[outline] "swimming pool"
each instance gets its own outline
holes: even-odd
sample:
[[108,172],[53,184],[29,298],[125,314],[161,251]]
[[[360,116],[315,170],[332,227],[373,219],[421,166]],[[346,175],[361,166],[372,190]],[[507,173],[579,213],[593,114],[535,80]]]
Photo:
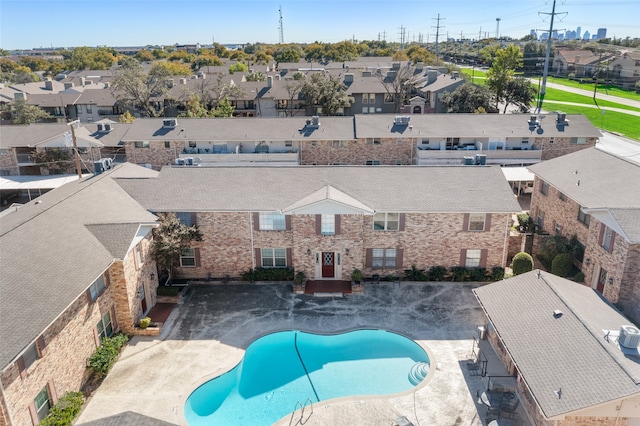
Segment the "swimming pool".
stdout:
[[320,335],[296,331],[276,332],[257,339],[247,348],[243,360],[230,371],[205,383],[192,392],[184,406],[185,419],[190,426],[207,425],[270,425],[305,404],[308,400],[314,403],[340,397],[364,395],[384,395],[407,391],[419,383],[428,374],[429,360],[426,351],[415,342],[398,334],[382,330],[357,330],[335,335]]

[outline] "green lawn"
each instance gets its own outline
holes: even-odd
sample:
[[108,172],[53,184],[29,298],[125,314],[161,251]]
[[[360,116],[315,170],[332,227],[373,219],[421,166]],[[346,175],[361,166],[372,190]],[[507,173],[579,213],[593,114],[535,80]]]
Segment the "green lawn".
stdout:
[[[564,91],[558,89],[546,88],[545,100],[553,100],[586,104],[595,105],[593,98]],[[597,99],[597,105],[603,108],[610,107],[640,112],[640,108],[633,107],[613,102]]]
[[602,110],[575,106],[554,104],[547,104],[544,108],[548,111],[561,111],[570,114],[581,114],[587,117],[591,122],[595,126],[611,132],[618,133],[633,139],[640,140],[640,117],[630,115],[622,113],[606,110],[605,115],[602,114]]
[[[598,93],[621,97],[623,98],[640,101],[640,94],[631,91],[623,90],[617,87],[603,84],[598,84]],[[578,81],[570,80],[564,78],[548,77],[547,81],[553,83],[565,85],[565,86],[577,88],[585,90],[593,91],[593,84],[580,84]]]

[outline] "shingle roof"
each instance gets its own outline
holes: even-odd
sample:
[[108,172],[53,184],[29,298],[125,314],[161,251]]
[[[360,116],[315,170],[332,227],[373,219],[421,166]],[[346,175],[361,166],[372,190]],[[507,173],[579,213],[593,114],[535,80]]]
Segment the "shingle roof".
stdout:
[[367,137],[412,137],[416,138],[427,137],[441,138],[452,137],[470,138],[493,137],[601,137],[600,133],[583,115],[567,115],[568,124],[561,132],[555,125],[556,114],[548,114],[539,116],[544,133],[539,135],[531,132],[528,121],[529,115],[517,114],[434,114],[411,115],[409,125],[399,129],[393,127],[394,114],[364,114],[355,116],[355,123],[358,138]]
[[111,172],[69,183],[45,194],[10,214],[3,216],[0,225],[0,304],[0,368],[4,368],[77,298],[111,264],[115,257],[111,250],[121,252],[122,241],[103,245],[85,225],[105,223],[112,224],[137,224],[154,222],[156,217],[144,209],[115,183],[112,178],[118,176],[143,177],[154,176],[157,172],[130,164],[116,166]]
[[640,244],[640,208],[629,209],[617,208],[609,209],[611,215],[624,231],[628,239],[635,244]]
[[528,167],[533,173],[584,207],[593,208],[599,207],[618,208],[640,208],[640,166],[621,157],[593,148],[589,148],[536,164]]
[[[537,279],[537,270],[473,290],[489,319],[495,328],[545,416],[549,418],[640,393],[640,364],[637,359],[627,358],[611,339],[607,342],[604,337],[606,330],[619,331],[621,326],[630,323],[591,288],[544,272]],[[554,309],[562,312],[561,317],[553,317]],[[554,393],[562,388],[561,399]]]
[[116,223],[112,224],[90,224],[86,225],[87,229],[93,234],[110,253],[115,259],[124,259],[132,240],[133,240],[139,227],[139,223]]
[[0,147],[4,148],[19,147],[25,147],[36,144],[49,139],[62,135],[69,130],[69,126],[65,123],[39,123],[28,125],[0,125]]
[[499,167],[474,166],[462,167],[342,166],[338,167],[308,166],[288,167],[262,167],[164,168],[157,179],[117,179],[118,183],[150,211],[274,211],[284,209],[323,189],[328,185],[368,207],[378,211],[425,212],[515,212],[520,210],[511,190]]

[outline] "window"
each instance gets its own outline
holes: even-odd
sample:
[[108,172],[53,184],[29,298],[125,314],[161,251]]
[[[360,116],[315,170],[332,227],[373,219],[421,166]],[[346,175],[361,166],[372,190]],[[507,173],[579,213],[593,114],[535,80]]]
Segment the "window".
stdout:
[[82,105],[76,105],[76,111],[78,115],[83,113],[81,112],[83,112]]
[[38,350],[37,343],[35,342],[29,346],[25,352],[23,353],[22,358],[24,362],[24,370],[28,369],[36,360],[40,358],[40,354]]
[[613,230],[605,225],[601,225],[605,228],[604,229],[602,236],[602,241],[601,245],[604,249],[608,251],[612,251],[613,236],[614,234]]
[[562,230],[563,228],[561,224],[555,223],[554,226],[554,230],[555,234],[560,235],[562,235]]
[[374,216],[374,230],[381,231],[399,231],[399,213],[375,213]]
[[149,141],[135,141],[134,144],[135,148],[149,148]]
[[171,146],[170,141],[164,141],[164,147],[167,149],[171,148]]
[[290,140],[286,140],[288,141],[284,141],[284,144],[285,148],[292,148],[293,146],[293,142]]
[[6,149],[0,149],[0,156],[4,156],[8,155],[9,151],[9,150],[5,148]]
[[387,103],[394,103],[394,95],[392,94],[388,94],[387,92],[384,97],[384,102]]
[[176,216],[179,221],[184,225],[188,227],[190,227],[196,225],[196,217],[195,213],[189,212],[175,212]]
[[563,192],[559,191],[558,192],[558,197],[562,202],[563,200],[563,202],[567,200],[567,198],[565,194]]
[[195,148],[197,147],[197,143],[194,141],[190,141],[189,140],[188,145],[191,148]]
[[183,267],[196,267],[195,249],[193,248],[187,248],[182,251],[180,258],[180,266]]
[[546,196],[548,192],[548,188],[549,186],[547,182],[543,181],[541,181],[540,192],[541,194]]
[[95,301],[103,292],[106,286],[105,285],[104,275],[100,275],[91,285],[89,288],[90,298],[91,296],[91,301]]
[[586,137],[572,137],[570,140],[570,144],[586,144]]
[[276,248],[263,248],[261,251],[262,262],[262,266],[267,268],[272,267],[286,267],[286,249]]
[[372,268],[396,268],[397,249],[378,249],[374,248],[372,251]]
[[367,138],[366,141],[367,144],[380,145],[381,143],[381,139],[379,138]]
[[553,144],[555,141],[555,137],[550,137],[549,140],[549,144]]
[[259,213],[259,230],[285,230],[286,226],[285,215],[281,214],[273,213]]
[[429,138],[422,138],[421,140],[421,144],[424,145],[429,145],[430,141],[429,142]]
[[466,254],[465,267],[470,268],[478,267],[480,266],[481,258],[481,250],[479,249],[467,249]]
[[368,94],[366,93],[362,95],[363,100],[362,103],[365,104],[374,104],[376,95],[375,93],[370,93]]
[[277,101],[277,108],[280,109],[287,109],[288,107],[288,100],[282,99],[278,100]]
[[484,231],[485,229],[486,214],[482,213],[473,213],[469,215],[468,231]]
[[138,268],[143,264],[143,260],[141,246],[142,245],[138,244],[134,247],[135,259],[136,265]]
[[365,165],[381,165],[380,160],[366,160]]
[[97,324],[97,331],[101,342],[104,337],[111,337],[113,334],[113,326],[111,317],[110,312],[107,312]]
[[35,409],[39,420],[41,421],[47,416],[52,405],[47,386],[45,386],[38,394],[34,400]]
[[578,217],[578,221],[585,225],[585,226],[589,227],[590,223],[590,215],[586,213],[581,209],[583,208],[579,208]]
[[345,162],[333,162],[332,165],[339,166],[344,166],[348,164]]
[[528,144],[529,142],[529,138],[527,137],[523,137],[521,141],[522,144]]
[[86,110],[87,114],[92,114],[92,105],[86,105]]
[[322,214],[321,217],[321,231],[322,235],[334,235],[335,233],[335,215],[331,214]]
[[348,141],[346,140],[338,140],[332,142],[332,146],[335,148],[344,148],[348,146]]
[[539,228],[543,228],[544,220],[544,212],[542,209],[538,208],[537,214],[537,218],[536,223],[537,224]]

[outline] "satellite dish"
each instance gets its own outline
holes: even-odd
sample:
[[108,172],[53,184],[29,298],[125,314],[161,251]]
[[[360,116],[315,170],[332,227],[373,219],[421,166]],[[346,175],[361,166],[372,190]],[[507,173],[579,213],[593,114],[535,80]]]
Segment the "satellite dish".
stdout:
[[536,131],[537,134],[541,135],[545,132],[544,131],[542,127],[538,127]]

